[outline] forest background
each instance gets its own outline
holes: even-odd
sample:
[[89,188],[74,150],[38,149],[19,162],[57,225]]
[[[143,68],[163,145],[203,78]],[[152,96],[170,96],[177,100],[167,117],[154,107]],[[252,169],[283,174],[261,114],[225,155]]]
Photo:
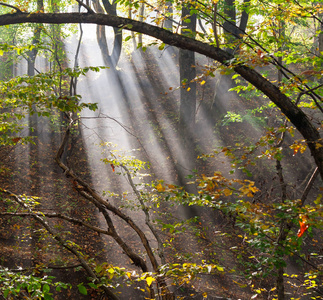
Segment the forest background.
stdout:
[[0,63],[1,74],[0,153],[1,229],[0,298],[9,299],[322,299],[322,214],[323,143],[321,139],[323,27],[322,1],[268,1],[264,0],[224,1],[66,1],[53,0],[21,1],[0,1],[1,58]]

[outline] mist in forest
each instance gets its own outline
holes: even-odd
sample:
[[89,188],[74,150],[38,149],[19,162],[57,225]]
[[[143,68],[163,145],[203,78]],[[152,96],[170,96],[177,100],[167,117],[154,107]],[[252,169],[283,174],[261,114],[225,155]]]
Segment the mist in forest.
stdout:
[[[98,159],[101,155],[102,148],[92,145],[98,145],[103,142],[108,142],[126,151],[134,149],[140,149],[134,154],[144,161],[149,161],[151,165],[151,171],[155,178],[162,179],[168,182],[176,182],[178,176],[177,171],[183,172],[187,175],[193,174],[190,158],[185,148],[181,144],[181,139],[178,133],[179,97],[180,89],[178,59],[178,50],[171,47],[166,46],[164,50],[158,50],[152,46],[145,53],[140,49],[136,50],[129,54],[122,53],[121,58],[115,71],[111,68],[97,73],[92,72],[78,81],[77,92],[82,95],[82,102],[97,102],[99,108],[96,112],[86,111],[82,112],[82,133],[85,141],[93,171],[108,179],[111,174],[111,166],[104,166]],[[206,78],[208,82],[208,91],[203,91],[202,85],[197,98],[197,113],[196,132],[191,133],[197,140],[197,144],[192,146],[200,149],[200,154],[207,153],[215,147],[222,146],[221,141],[217,140],[214,130],[214,123],[210,119],[220,118],[221,114],[228,108],[230,99],[225,99],[224,103],[213,103],[214,91],[217,79]],[[83,25],[85,34],[82,39],[79,61],[80,67],[91,66],[103,66],[104,64],[99,47],[96,40],[94,25]],[[77,41],[73,40],[67,47],[72,65]],[[213,63],[202,57],[198,57],[197,62],[200,66]],[[219,107],[219,116],[211,116],[208,111],[216,112],[215,106]],[[217,94],[221,96],[223,87],[218,87]]]

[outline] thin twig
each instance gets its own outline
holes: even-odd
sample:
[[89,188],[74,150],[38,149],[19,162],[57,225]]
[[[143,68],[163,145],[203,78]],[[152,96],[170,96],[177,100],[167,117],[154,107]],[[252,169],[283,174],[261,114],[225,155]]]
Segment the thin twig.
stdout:
[[47,213],[41,212],[27,213],[29,212],[23,213],[3,212],[4,213],[0,213],[0,216],[16,216],[27,217],[25,216],[33,217],[33,213],[39,216],[44,216],[50,218],[57,218],[65,220],[69,222],[77,225],[81,225],[90,229],[98,233],[103,234],[110,235],[110,232],[106,230],[100,228],[96,226],[94,226],[84,222],[81,220],[57,213]]
[[146,224],[149,228],[157,241],[158,245],[158,253],[162,263],[165,266],[166,262],[163,249],[163,244],[156,230],[151,222],[150,217],[149,210],[145,204],[142,198],[140,193],[136,187],[133,181],[129,170],[125,165],[121,164],[120,163],[120,167],[123,168],[127,175],[127,178],[129,183],[136,195],[141,205],[142,209],[142,210],[145,214],[146,218],[145,222]]
[[305,201],[306,200],[309,193],[319,173],[318,167],[316,167],[304,190],[302,195],[301,198],[300,206],[303,206]]
[[0,1],[0,5],[4,6],[9,7],[16,10],[18,14],[19,13],[22,13],[22,11],[18,8],[9,4],[1,2]]
[[219,49],[220,45],[217,31],[217,3],[218,2],[214,3],[214,7],[213,11],[214,11],[213,31],[216,43],[216,45]]
[[307,94],[319,88],[323,87],[323,84],[319,84],[321,85],[315,87],[311,89],[309,89],[305,91],[300,92],[297,98],[296,103],[297,105],[299,102],[301,97],[305,94]]
[[136,139],[145,153],[148,158],[149,156],[144,146],[138,137],[138,136],[131,132],[129,128],[125,125],[121,123],[121,122],[114,118],[102,113],[99,114],[103,116],[106,118],[110,119],[114,121],[125,130],[125,131]]
[[[55,266],[49,265],[45,268],[40,268],[37,270],[42,270],[40,271],[51,269],[73,269],[78,267],[82,267],[82,264],[74,264],[76,265],[64,266]],[[13,272],[29,272],[33,270],[33,268],[19,268],[17,269],[8,269],[8,271]]]

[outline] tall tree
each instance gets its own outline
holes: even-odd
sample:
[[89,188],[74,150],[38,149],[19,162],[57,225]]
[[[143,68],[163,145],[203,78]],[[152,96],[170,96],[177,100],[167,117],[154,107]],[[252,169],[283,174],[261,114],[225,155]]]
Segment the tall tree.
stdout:
[[[114,33],[114,42],[111,54],[109,54],[109,50],[106,35],[105,26],[97,25],[97,38],[101,51],[105,65],[114,68],[116,68],[118,62],[120,57],[122,46],[122,30],[118,28],[114,27],[113,29]],[[110,15],[117,16],[117,2],[113,1],[111,4],[109,0],[102,1],[104,8],[104,10],[99,1],[99,0],[92,1],[94,8],[97,13],[102,13],[102,14],[106,13]]]
[[[196,167],[195,137],[196,113],[196,100],[197,94],[195,76],[196,78],[196,69],[195,52],[189,50],[179,49],[179,56],[180,84],[181,85],[180,92],[179,124],[179,134],[181,145],[184,150],[182,159],[178,159],[180,163],[178,167],[179,179],[179,184],[185,187],[189,192],[196,192],[194,186],[190,185],[186,185],[186,179]],[[185,3],[182,9],[182,35],[194,36],[196,31],[196,24],[197,18],[196,14],[190,14],[192,8],[190,3]],[[190,218],[199,215],[194,207],[184,207],[185,215]]]
[[[182,49],[180,49],[179,54],[180,82],[181,86],[180,93],[180,101],[179,124],[179,132],[183,139],[184,145],[187,147],[193,147],[193,141],[189,139],[191,139],[193,135],[195,127],[196,96],[196,83],[194,80],[196,76],[195,54],[193,51]],[[196,14],[190,15],[190,6],[184,6],[182,9],[182,35],[194,35],[196,31]]]
[[[236,6],[235,1],[231,0],[225,0],[224,3],[223,13],[217,11],[214,15],[219,14],[220,17],[216,18],[222,20],[221,25],[223,29],[225,42],[224,45],[218,45],[231,55],[235,55],[239,48],[239,44],[240,44],[245,33],[248,21],[249,16],[250,15],[246,12],[251,1],[247,0],[243,2],[241,15],[240,18],[240,22],[238,25],[238,21],[237,12],[238,8]],[[215,89],[215,94],[212,106],[210,111],[212,123],[216,122],[221,117],[222,109],[222,103],[227,102],[230,98],[230,92],[227,92],[235,85],[230,75],[220,75],[219,81]],[[218,39],[217,33],[215,29],[215,38]]]

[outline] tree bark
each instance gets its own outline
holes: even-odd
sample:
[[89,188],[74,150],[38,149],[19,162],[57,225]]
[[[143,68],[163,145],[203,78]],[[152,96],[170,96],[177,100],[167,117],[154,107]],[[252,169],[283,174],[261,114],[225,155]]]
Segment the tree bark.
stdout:
[[[31,13],[17,12],[19,13],[7,14],[0,16],[0,25],[6,25],[24,23],[49,23],[53,24],[72,23],[90,23],[111,26],[125,29],[145,34],[159,39],[165,43],[179,48],[193,51],[202,54],[223,64],[229,66],[234,58],[233,56],[223,50],[193,39],[163,29],[156,26],[125,18],[108,15],[89,13]],[[232,69],[266,95],[282,112],[286,116],[302,135],[306,141],[323,180],[323,147],[320,146],[322,142],[319,132],[313,125],[307,116],[291,99],[281,92],[277,86],[270,82],[255,70],[245,64],[232,65]]]
[[[122,46],[122,30],[118,28],[115,27],[113,28],[114,32],[114,43],[112,51],[110,58],[112,63],[113,63],[114,68],[116,67],[120,58]],[[103,5],[107,14],[115,16],[117,16],[117,3],[116,1],[112,1],[112,5],[108,0],[102,0]]]
[[[183,143],[185,148],[192,147],[192,137],[194,132],[195,122],[196,100],[196,82],[192,80],[196,77],[195,58],[195,52],[188,50],[180,49],[179,52],[180,83],[181,84],[180,95],[180,102],[179,125],[179,132],[183,139]],[[182,31],[186,29],[192,32],[196,32],[196,15],[190,16],[190,12],[188,8],[184,7],[182,9],[182,20],[187,19],[191,21],[188,23],[182,22]]]

